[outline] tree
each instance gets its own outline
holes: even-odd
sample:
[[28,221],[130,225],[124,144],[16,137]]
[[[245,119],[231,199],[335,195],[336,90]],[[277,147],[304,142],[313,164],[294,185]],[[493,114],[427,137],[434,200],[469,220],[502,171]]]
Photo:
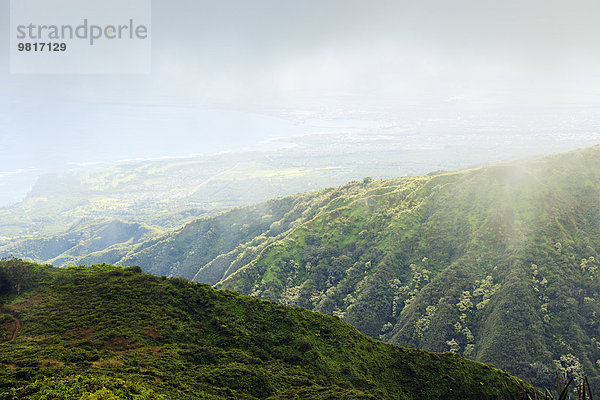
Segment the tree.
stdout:
[[19,259],[10,259],[2,262],[0,265],[0,294],[9,293],[15,293],[20,294],[22,290],[26,290],[31,286],[33,279],[33,267],[29,264]]

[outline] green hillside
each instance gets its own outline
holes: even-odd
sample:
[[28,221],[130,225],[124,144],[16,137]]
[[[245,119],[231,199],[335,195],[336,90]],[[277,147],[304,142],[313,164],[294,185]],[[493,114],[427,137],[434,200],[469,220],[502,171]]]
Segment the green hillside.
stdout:
[[178,231],[144,244],[119,262],[124,265],[137,265],[157,275],[179,275],[252,295],[341,317],[369,336],[396,344],[436,351],[452,351],[479,361],[488,362],[542,386],[552,386],[554,370],[566,370],[576,379],[587,373],[596,391],[600,389],[600,284],[598,277],[598,253],[600,246],[600,146],[553,156],[458,172],[430,174],[426,176],[350,183],[339,188],[279,199],[252,207],[238,209],[192,223]]
[[600,344],[599,340],[600,284],[597,271],[600,243],[600,146],[590,149],[540,159],[461,172],[392,181],[375,182],[364,188],[354,185],[343,188],[353,200],[323,213],[265,249],[238,272],[221,283],[222,287],[339,316],[366,333],[393,343],[436,351],[450,350],[474,359],[491,363],[541,385],[549,386],[555,369],[567,369],[573,377],[590,376],[594,387],[599,389]]
[[8,241],[5,245],[0,244],[0,257],[18,256],[24,258],[34,260],[41,260],[59,265],[77,265],[81,263],[94,264],[98,255],[102,262],[113,262],[119,260],[135,246],[161,234],[164,231],[139,223],[134,223],[113,219],[91,219],[81,221],[71,226],[64,234]]
[[337,318],[265,301],[178,278],[166,279],[140,273],[139,269],[102,265],[61,269],[14,260],[0,261],[0,398],[7,399],[266,399],[318,398],[327,399],[502,399],[519,392],[518,381],[501,371],[450,353],[438,354],[400,348],[372,340]]
[[[148,272],[158,275],[178,276],[213,284],[218,282],[231,273],[230,258],[237,255],[240,245],[247,246],[249,251],[255,248],[261,248],[285,234],[294,226],[314,218],[322,207],[326,207],[330,200],[328,195],[334,189],[327,189],[323,191],[299,195],[273,200],[253,206],[233,209],[211,218],[199,219],[174,231],[141,244],[117,262],[122,265],[140,265]],[[241,265],[245,261],[239,260],[237,264]],[[212,261],[211,265],[203,267]]]

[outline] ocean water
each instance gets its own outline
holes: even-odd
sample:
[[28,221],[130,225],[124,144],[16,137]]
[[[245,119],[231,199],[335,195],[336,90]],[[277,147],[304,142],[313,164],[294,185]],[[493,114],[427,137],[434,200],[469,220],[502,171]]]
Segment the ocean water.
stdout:
[[2,115],[6,120],[0,134],[0,207],[17,202],[25,196],[37,177],[42,174],[102,167],[120,162],[162,158],[207,155],[225,152],[256,151],[269,151],[288,146],[283,140],[290,137],[315,133],[344,132],[375,127],[378,123],[362,120],[331,120],[282,117],[233,110],[205,109],[193,106],[167,105],[88,104],[62,103],[59,109],[33,103],[26,106],[20,105],[14,108],[15,112]]

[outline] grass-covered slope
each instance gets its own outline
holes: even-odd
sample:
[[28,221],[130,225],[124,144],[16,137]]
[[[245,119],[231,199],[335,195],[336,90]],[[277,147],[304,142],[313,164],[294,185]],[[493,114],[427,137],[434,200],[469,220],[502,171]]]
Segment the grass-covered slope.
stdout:
[[435,354],[392,346],[370,339],[337,318],[264,301],[177,278],[166,279],[140,273],[139,269],[114,267],[106,265],[61,269],[9,260],[0,262],[0,291],[2,303],[0,310],[0,398],[57,399],[217,399],[290,399],[294,398],[357,399],[499,399],[518,391],[518,381],[503,372],[449,353]]
[[600,389],[600,285],[598,274],[600,242],[600,146],[568,153],[459,172],[430,174],[426,176],[350,183],[339,188],[284,198],[252,207],[237,209],[193,223],[174,233],[144,244],[119,262],[124,265],[138,265],[152,273],[183,276],[252,295],[341,317],[368,335],[397,344],[437,351],[453,351],[475,360],[489,362],[543,386],[551,386],[555,370],[566,370],[576,379],[587,373],[596,391]]
[[[302,218],[308,219],[317,212],[307,204],[318,204],[320,196],[312,193],[305,195],[299,195],[270,201],[252,206],[233,209],[210,218],[199,219],[165,235],[153,239],[141,244],[117,262],[122,265],[141,265],[145,271],[158,275],[176,276],[193,279],[202,267],[221,255],[228,253],[242,243],[260,243],[271,242],[278,234],[289,229],[292,222]],[[217,267],[210,267],[201,272],[198,281],[213,284],[222,280],[225,272]]]
[[338,189],[339,197],[313,219],[295,228],[282,238],[259,250],[235,273],[219,283],[221,287],[339,316],[369,335],[397,344],[437,351],[451,350],[468,357],[490,363],[542,385],[550,385],[555,370],[567,370],[572,377],[590,376],[595,390],[600,389],[600,281],[598,272],[600,244],[600,150],[599,146],[554,156],[460,172],[350,185]]
[[600,151],[598,147],[538,159],[460,172],[351,185],[338,189],[339,197],[313,219],[295,228],[282,238],[259,250],[235,273],[219,283],[221,287],[339,316],[368,334],[397,344],[437,351],[451,350],[477,360],[488,362],[542,385],[550,386],[554,370],[567,370],[572,377],[590,376],[596,391],[600,388],[600,280],[598,274],[600,243]]

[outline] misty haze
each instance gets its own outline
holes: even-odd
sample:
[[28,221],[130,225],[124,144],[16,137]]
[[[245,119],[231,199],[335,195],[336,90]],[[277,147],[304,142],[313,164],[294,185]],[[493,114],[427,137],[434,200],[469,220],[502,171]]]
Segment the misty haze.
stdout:
[[[149,73],[14,73],[0,73],[0,398],[63,399],[349,399],[563,399],[561,392],[587,397],[600,392],[600,50],[600,3],[527,0],[522,2],[305,0],[147,1],[148,26],[134,22],[132,4],[86,2],[93,15],[81,15],[66,6],[61,18],[74,26],[88,20],[106,27],[115,16],[143,28],[151,48]],[[0,46],[7,67],[19,41],[22,56],[44,65],[62,54],[37,54],[36,39],[13,29],[16,12],[31,9],[31,26],[61,26],[66,22],[51,20],[56,0],[47,0],[48,10],[34,8],[35,0],[13,0],[0,3],[0,26],[6,27]],[[95,45],[107,49],[116,66],[124,53],[103,36]],[[76,58],[78,48],[64,38],[63,54]]]

